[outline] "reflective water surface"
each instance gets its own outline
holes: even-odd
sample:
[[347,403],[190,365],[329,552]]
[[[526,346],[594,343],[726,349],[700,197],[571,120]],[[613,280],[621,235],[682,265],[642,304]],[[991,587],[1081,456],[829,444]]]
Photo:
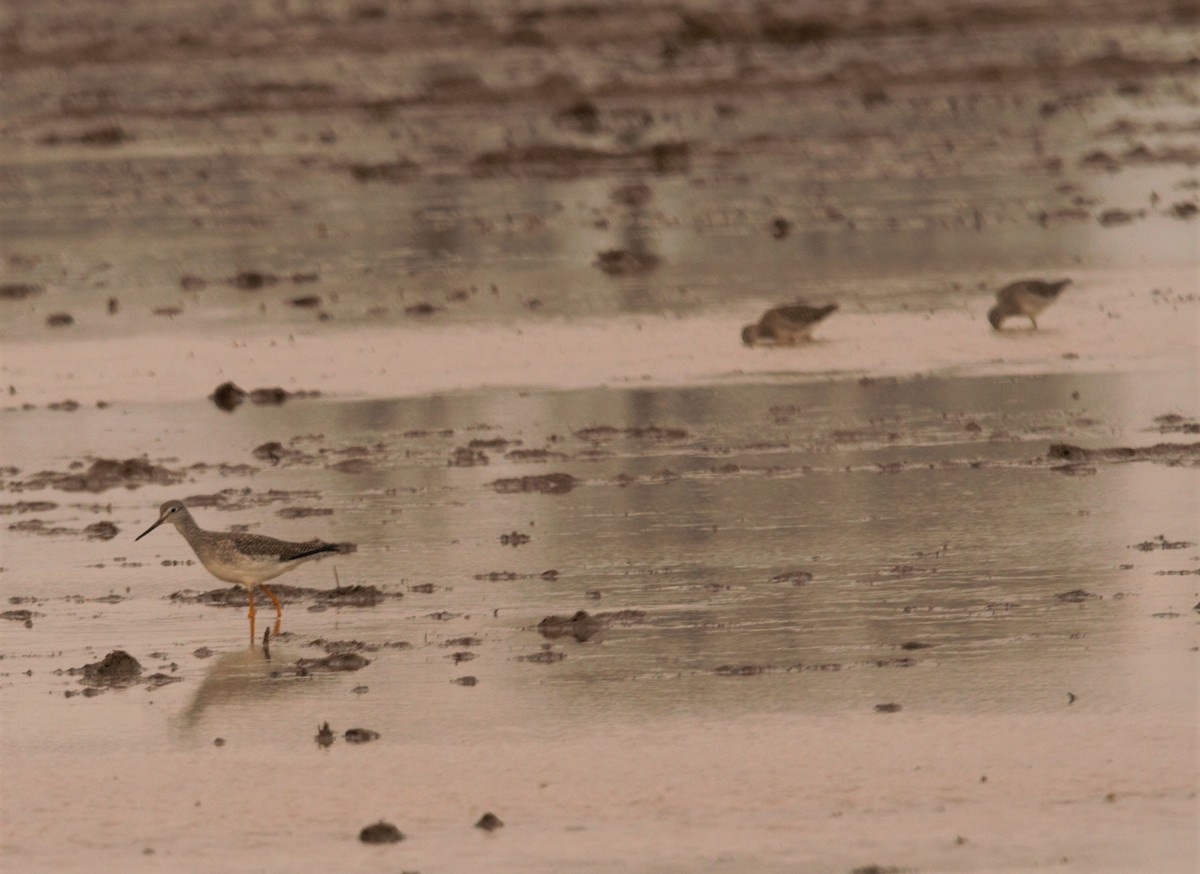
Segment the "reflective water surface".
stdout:
[[[130,435],[170,450],[181,468],[212,459],[213,432],[254,467],[234,477],[202,469],[180,484],[103,493],[120,534],[108,542],[3,531],[5,595],[31,598],[32,628],[4,623],[7,864],[85,870],[98,858],[132,871],[209,858],[227,870],[264,870],[287,864],[370,871],[383,861],[357,847],[356,830],[383,816],[411,834],[395,855],[414,870],[584,870],[636,855],[639,869],[842,870],[873,863],[939,870],[1022,869],[1065,859],[1079,870],[1184,870],[1194,850],[1195,619],[1197,548],[1140,550],[1138,543],[1196,538],[1197,468],[1128,462],[1070,476],[1045,456],[1050,441],[1133,446],[1159,441],[1152,417],[1192,402],[1195,378],[1065,376],[729,386],[677,390],[462,394],[394,401],[304,401],[225,414],[206,404],[78,411],[79,431],[46,430],[54,412],[9,417],[5,435],[37,468],[89,453],[105,456]],[[359,542],[359,553],[303,568],[280,580],[318,588],[365,583],[404,596],[373,607],[313,611],[291,602],[267,654],[260,645],[269,609],[252,634],[241,609],[172,602],[170,592],[216,587],[170,528],[132,544],[164,499],[232,490],[233,509],[197,508],[201,525]],[[183,682],[72,697],[79,679],[61,674],[119,648]],[[538,634],[545,616],[637,610],[584,641]],[[350,674],[294,671],[335,641],[358,641],[371,664]],[[564,472],[580,480],[568,494],[497,493],[497,478]],[[67,529],[90,519],[92,496],[42,491],[59,505],[37,516]],[[247,451],[270,437],[305,451],[304,459],[257,461]],[[474,439],[487,462],[463,468],[447,461]],[[381,740],[355,747],[340,737],[353,726],[380,731]],[[469,827],[487,809],[507,823],[490,837]],[[285,506],[332,510],[332,514],[280,519]],[[348,454],[368,462],[358,473],[330,467]],[[325,720],[338,734],[328,749],[313,740]],[[519,449],[555,452],[547,461],[522,460]],[[1056,597],[1076,589],[1098,597],[1075,602]],[[518,547],[500,542],[513,531],[530,537]]]

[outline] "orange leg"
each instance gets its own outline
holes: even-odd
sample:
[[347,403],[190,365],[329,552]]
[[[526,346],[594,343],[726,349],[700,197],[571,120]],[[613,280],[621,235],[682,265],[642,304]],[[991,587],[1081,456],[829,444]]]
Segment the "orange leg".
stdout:
[[276,610],[277,620],[281,618],[281,603],[275,594],[264,584],[260,584],[259,588],[271,598]]
[[256,614],[253,595],[253,586],[247,586],[247,590],[249,602],[248,616],[252,619],[254,618]]

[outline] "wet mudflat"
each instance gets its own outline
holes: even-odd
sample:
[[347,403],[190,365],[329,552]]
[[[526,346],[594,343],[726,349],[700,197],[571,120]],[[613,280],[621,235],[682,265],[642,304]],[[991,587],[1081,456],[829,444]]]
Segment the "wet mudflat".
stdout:
[[[190,4],[34,4],[4,24],[0,173],[0,697],[0,869],[7,871],[965,871],[1193,872],[1197,865],[1198,370],[1196,24],[1187,4],[890,4],[827,12],[802,3],[734,8],[546,4],[539,11],[366,3],[307,9]],[[135,543],[166,499],[184,499],[202,526],[359,546],[278,579],[283,621],[209,575],[169,526]],[[804,347],[747,349],[739,333],[770,307],[799,298],[840,304]],[[984,315],[1008,281],[1073,279],[1038,327],[991,331]]]
[[[172,439],[180,468],[208,457],[204,428],[179,431],[177,417],[217,427],[247,454],[269,434],[306,453],[231,477],[205,465],[181,483],[104,491],[104,514],[122,533],[104,542],[71,531],[49,536],[4,526],[5,590],[33,619],[4,626],[6,865],[86,870],[99,858],[133,871],[217,859],[226,870],[273,870],[285,861],[367,871],[385,862],[359,845],[358,832],[383,818],[406,835],[394,857],[411,870],[582,870],[628,858],[636,869],[847,870],[876,863],[914,870],[1020,870],[1053,863],[1069,870],[1186,870],[1192,857],[1195,643],[1197,466],[1093,458],[1082,475],[1049,453],[1054,442],[1134,446],[1161,442],[1161,410],[1186,408],[1195,382],[1147,377],[1061,376],[486,394],[245,409],[232,418],[209,404],[82,411],[85,427],[41,440],[50,411],[7,419],[6,435],[36,467],[90,448],[106,453],[104,417],[150,441]],[[131,545],[166,495],[191,497],[202,525],[356,541],[360,551],[291,573],[280,628],[267,608],[251,630],[241,602],[199,596],[222,591],[171,529]],[[141,677],[100,694],[73,672],[119,648],[141,662]],[[73,529],[92,512],[74,493],[40,489],[54,508],[7,513]],[[498,479],[568,472],[578,484],[564,493],[495,489]],[[334,566],[341,589],[372,585],[388,597],[330,602]],[[485,441],[486,464],[449,464],[470,440]],[[327,462],[352,445],[370,465],[347,473]],[[489,810],[506,823],[493,835],[472,827]],[[532,461],[518,453],[546,447],[556,455]]]

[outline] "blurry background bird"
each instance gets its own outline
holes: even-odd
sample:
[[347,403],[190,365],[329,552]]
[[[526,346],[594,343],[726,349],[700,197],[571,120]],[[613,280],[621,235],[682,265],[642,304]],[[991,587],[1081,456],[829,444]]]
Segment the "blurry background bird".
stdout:
[[997,303],[988,313],[988,319],[994,329],[1000,330],[1003,320],[1010,316],[1025,316],[1029,318],[1034,328],[1037,328],[1036,317],[1053,302],[1064,288],[1072,282],[1069,278],[1053,282],[1046,282],[1038,280],[1024,280],[1009,284],[998,291],[996,295]]
[[833,303],[818,307],[812,307],[802,303],[798,303],[769,309],[758,322],[744,327],[742,333],[742,340],[748,346],[764,343],[772,343],[778,345],[793,345],[811,339],[811,333],[814,327],[831,313],[838,309],[838,304]]

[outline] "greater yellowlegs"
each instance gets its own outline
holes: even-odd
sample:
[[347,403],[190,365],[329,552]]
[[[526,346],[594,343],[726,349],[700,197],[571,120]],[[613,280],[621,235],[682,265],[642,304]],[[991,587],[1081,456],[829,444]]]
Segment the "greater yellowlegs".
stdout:
[[795,345],[800,342],[809,340],[814,327],[831,313],[838,309],[838,304],[834,303],[818,307],[813,307],[800,303],[769,309],[758,322],[744,327],[742,333],[742,340],[748,347],[764,342],[771,342],[780,345]]
[[1072,282],[1069,278],[1052,282],[1046,282],[1038,280],[1024,280],[1012,283],[1000,289],[996,294],[997,304],[988,313],[988,320],[994,329],[1000,330],[1003,320],[1010,316],[1024,316],[1029,318],[1035,330],[1037,326],[1036,317],[1052,303],[1064,288]]
[[134,540],[139,540],[165,522],[173,524],[185,538],[204,567],[218,579],[246,586],[249,598],[249,617],[255,617],[253,589],[256,585],[270,597],[275,606],[277,617],[281,616],[281,606],[277,597],[264,583],[294,568],[305,561],[330,554],[354,551],[352,545],[325,543],[317,540],[301,543],[284,541],[256,534],[208,531],[200,528],[182,502],[173,499],[161,505],[159,519]]

